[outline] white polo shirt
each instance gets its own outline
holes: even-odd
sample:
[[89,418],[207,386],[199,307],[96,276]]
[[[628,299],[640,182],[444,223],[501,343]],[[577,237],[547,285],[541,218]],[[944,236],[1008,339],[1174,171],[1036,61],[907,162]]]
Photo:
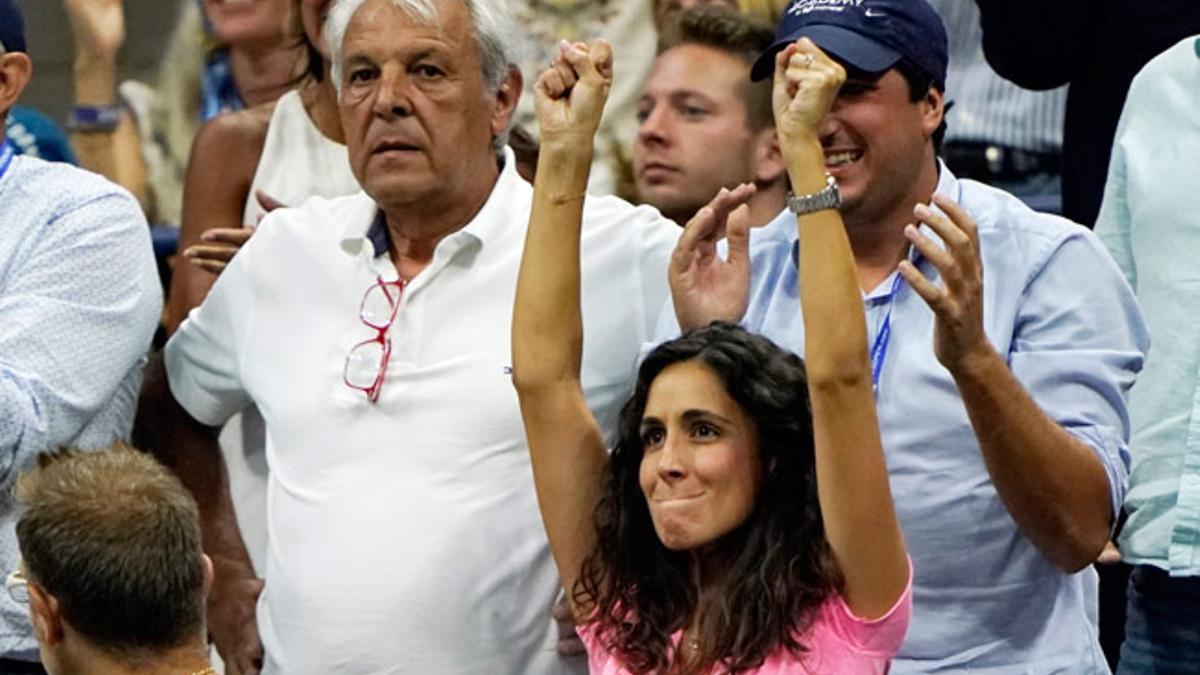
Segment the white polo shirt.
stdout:
[[[343,383],[343,363],[352,346],[375,335],[358,317],[360,301],[378,273],[397,278],[386,251],[379,256],[367,235],[378,213],[366,193],[330,200],[314,198],[301,207],[272,212],[165,349],[171,390],[182,405],[200,422],[216,426],[253,401],[262,410],[267,429],[269,551],[257,619],[267,657],[266,673],[338,675],[386,673],[518,675],[584,672],[583,660],[558,657],[551,609],[559,584],[540,519],[518,406],[509,371],[512,303],[532,194],[510,153],[493,193],[474,220],[439,243],[430,264],[406,286],[391,333],[392,356],[377,404]],[[585,206],[582,260],[585,338],[583,382],[592,409],[609,430],[632,383],[635,361],[668,297],[665,266],[680,229],[653,210],[609,197],[589,197]]]

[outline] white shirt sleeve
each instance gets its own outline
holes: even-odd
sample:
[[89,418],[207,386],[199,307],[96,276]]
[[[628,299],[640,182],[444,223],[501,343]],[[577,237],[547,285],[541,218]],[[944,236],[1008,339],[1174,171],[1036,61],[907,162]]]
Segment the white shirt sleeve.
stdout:
[[640,241],[640,259],[638,269],[643,296],[643,317],[644,335],[653,340],[664,311],[671,311],[668,272],[670,256],[683,230],[673,222],[664,218],[656,211],[648,209],[638,209],[639,220],[631,225],[637,229]]
[[164,352],[168,380],[172,394],[184,409],[199,422],[212,426],[220,426],[234,414],[252,403],[242,378],[242,357],[246,344],[246,337],[255,315],[254,275],[256,251],[261,250],[267,238],[263,228],[239,252],[217,280],[203,303],[193,310],[168,342]]

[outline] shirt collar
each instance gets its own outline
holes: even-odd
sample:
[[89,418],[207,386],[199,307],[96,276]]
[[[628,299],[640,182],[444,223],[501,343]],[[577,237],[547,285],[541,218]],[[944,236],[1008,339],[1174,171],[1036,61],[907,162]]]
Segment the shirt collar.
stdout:
[[[961,188],[958,180],[940,158],[938,158],[939,177],[935,193],[961,204]],[[772,237],[782,233],[785,227],[791,228],[788,234],[791,242],[791,258],[794,267],[798,267],[798,240],[799,236],[794,218],[785,220],[782,213],[767,227],[773,230]],[[909,246],[908,259],[915,264],[923,257],[915,247]],[[923,234],[930,236],[936,243],[941,241],[934,231],[926,225],[922,224],[920,228]]]
[[796,216],[786,207],[770,221],[759,228],[752,228],[750,232],[750,241],[753,246],[768,242],[777,242],[794,243],[798,237]]
[[[508,219],[501,217],[500,211],[503,207],[503,195],[510,194],[515,182],[522,180],[516,170],[515,154],[507,145],[503,151],[501,171],[485,204],[470,222],[448,237],[465,236],[484,245],[496,236],[499,230],[507,224]],[[375,258],[388,253],[390,238],[384,213],[371,200],[370,215],[365,218],[351,217],[343,232],[341,243],[343,250],[352,255],[357,255],[368,243]]]
[[0,181],[9,173],[15,161],[16,157],[16,148],[7,138],[2,135],[4,130],[0,129]]

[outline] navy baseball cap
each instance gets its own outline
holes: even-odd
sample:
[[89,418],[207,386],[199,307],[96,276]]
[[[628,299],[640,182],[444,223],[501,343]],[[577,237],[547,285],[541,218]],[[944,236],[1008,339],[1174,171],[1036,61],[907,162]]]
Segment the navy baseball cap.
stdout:
[[0,41],[7,52],[26,52],[26,46],[24,35],[24,25],[22,16],[14,0],[0,0]]
[[939,15],[925,0],[793,0],[784,11],[776,35],[776,40],[755,62],[751,71],[751,80],[760,80],[773,74],[777,53],[800,38],[807,37],[823,50],[843,63],[869,73],[882,72],[892,67],[902,58],[906,58],[927,72],[939,89],[944,89],[948,59],[948,36]]

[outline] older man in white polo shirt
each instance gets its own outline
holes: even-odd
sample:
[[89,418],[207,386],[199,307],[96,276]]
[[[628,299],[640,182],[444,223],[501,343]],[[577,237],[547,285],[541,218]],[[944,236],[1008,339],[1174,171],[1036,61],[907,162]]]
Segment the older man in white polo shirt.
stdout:
[[[540,522],[509,365],[512,301],[532,193],[502,143],[522,85],[508,42],[517,34],[502,0],[342,0],[332,8],[327,27],[352,167],[365,192],[272,213],[168,344],[166,362],[171,393],[195,421],[215,427],[252,402],[263,412],[267,427],[269,552],[256,622],[265,654],[264,673],[540,674],[582,672],[585,663],[558,655],[551,607],[559,587]],[[602,420],[614,420],[639,354],[667,297],[666,266],[678,229],[655,212],[609,198],[588,197],[584,220],[584,317],[589,338],[582,367],[589,401]],[[218,585],[256,587],[220,489],[220,454],[209,445],[203,454],[192,453],[190,482],[208,511],[206,545],[219,560]],[[232,672],[255,672],[252,623],[241,637],[221,643]]]

